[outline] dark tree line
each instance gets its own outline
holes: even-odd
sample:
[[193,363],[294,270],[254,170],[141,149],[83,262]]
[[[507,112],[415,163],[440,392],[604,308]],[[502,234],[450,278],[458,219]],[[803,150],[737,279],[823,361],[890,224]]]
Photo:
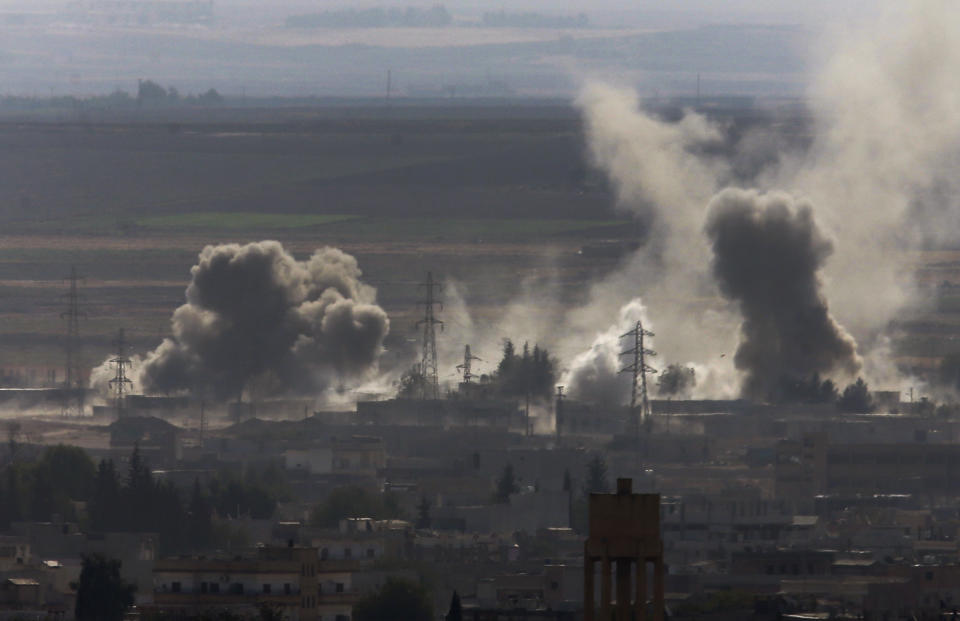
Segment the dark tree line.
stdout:
[[512,341],[508,339],[504,341],[503,354],[492,380],[500,394],[507,397],[530,397],[536,399],[551,399],[554,390],[556,378],[555,363],[545,348],[535,345],[531,351],[528,343],[524,343],[522,353],[518,354]]
[[291,16],[286,19],[286,26],[290,28],[370,28],[393,27],[442,27],[452,23],[452,16],[444,6],[439,5],[428,8],[408,7],[403,8],[397,7],[384,8],[380,7],[360,9],[355,8],[328,10],[317,13]]
[[401,517],[402,513],[397,499],[391,492],[379,493],[369,491],[359,486],[345,486],[332,490],[324,501],[312,509],[309,522],[314,526],[328,528],[333,528],[337,527],[341,519],[353,517],[366,517],[374,519],[395,519]]
[[498,504],[508,504],[510,501],[510,496],[519,492],[520,488],[518,479],[515,474],[512,464],[508,462],[496,483],[496,488],[493,495],[493,501]]
[[67,520],[76,520],[78,516],[75,502],[88,500],[93,489],[95,473],[95,468],[85,451],[77,447],[59,445],[47,448],[36,461],[24,461],[17,458],[19,452],[15,439],[11,438],[8,449],[10,460],[0,471],[0,530],[8,528],[11,522],[28,520],[47,521],[56,513]]
[[[155,478],[136,446],[125,471],[119,473],[112,459],[101,461],[97,467],[82,448],[67,446],[48,447],[35,462],[12,460],[0,469],[0,530],[7,529],[12,521],[48,521],[56,514],[68,521],[81,522],[86,529],[99,532],[149,532],[159,534],[161,551],[165,552],[213,548],[219,543],[213,520],[214,514],[225,516],[248,515],[255,518],[269,518],[274,514],[277,503],[284,495],[283,471],[276,467],[269,467],[262,471],[248,470],[242,478],[226,472],[218,473],[205,487],[196,479],[190,494],[183,494],[171,482]],[[79,513],[76,508],[79,503],[86,503],[86,515]]]
[[786,377],[781,378],[778,394],[771,396],[771,401],[782,403],[824,404],[835,404],[840,411],[850,413],[869,413],[875,409],[875,404],[866,382],[861,378],[848,385],[840,392],[834,382],[829,379],[822,379],[817,372],[806,378]]
[[534,12],[509,12],[501,11],[485,12],[482,17],[482,26],[490,28],[585,28],[589,26],[589,17],[583,13],[572,15],[552,15]]
[[377,590],[359,600],[353,607],[352,618],[356,621],[430,621],[434,619],[432,602],[429,593],[422,585],[406,580],[395,578],[388,578],[384,584]]
[[81,571],[78,582],[72,584],[77,593],[75,603],[75,616],[78,621],[121,621],[129,607],[133,605],[136,586],[123,580],[120,574],[121,563],[117,560],[105,558],[99,555],[92,555],[83,557]]
[[269,490],[282,489],[279,470],[269,468],[262,473],[250,470],[244,480],[223,472],[211,481],[205,489],[196,479],[188,499],[183,498],[179,490],[170,482],[155,479],[135,447],[125,478],[119,476],[112,461],[102,461],[98,467],[93,495],[89,504],[90,527],[95,531],[155,532],[160,535],[161,547],[166,550],[205,549],[215,546],[216,540],[212,519],[215,512],[219,517],[247,515],[260,519],[270,518],[274,514],[280,494]]
[[212,106],[222,104],[224,99],[217,90],[211,88],[202,94],[182,96],[176,88],[172,86],[166,88],[151,80],[139,81],[136,100],[138,104],[163,105],[174,105],[182,103],[190,105]]

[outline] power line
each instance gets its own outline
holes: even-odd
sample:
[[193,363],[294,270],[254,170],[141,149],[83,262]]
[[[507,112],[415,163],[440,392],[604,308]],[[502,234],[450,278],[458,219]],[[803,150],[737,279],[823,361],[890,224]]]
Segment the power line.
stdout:
[[[620,356],[632,356],[632,362],[619,372],[632,374],[632,386],[629,423],[631,432],[638,438],[641,426],[648,432],[652,421],[648,396],[646,376],[647,373],[657,373],[656,369],[646,364],[646,358],[656,356],[656,352],[645,348],[644,343],[645,337],[654,337],[654,333],[643,329],[641,320],[637,322],[634,328],[619,338],[633,337],[633,347],[620,353]],[[641,408],[638,413],[637,406],[638,396],[640,401]]]
[[435,329],[438,324],[443,331],[443,322],[435,317],[434,307],[439,306],[439,311],[443,310],[442,302],[436,298],[435,292],[442,293],[442,285],[433,281],[432,272],[428,272],[426,282],[418,284],[425,290],[425,297],[421,303],[424,307],[424,318],[417,322],[416,327],[423,327],[422,342],[422,353],[420,371],[422,379],[421,400],[439,400],[439,387]]

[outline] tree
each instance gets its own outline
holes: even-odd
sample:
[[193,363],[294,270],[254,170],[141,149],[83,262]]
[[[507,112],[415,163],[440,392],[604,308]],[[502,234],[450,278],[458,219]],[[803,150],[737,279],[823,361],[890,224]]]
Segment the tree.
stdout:
[[508,339],[504,341],[503,355],[493,379],[500,393],[508,397],[530,397],[536,399],[550,399],[553,393],[556,374],[555,365],[547,350],[536,344],[531,351],[529,343],[524,344],[522,354],[517,355],[513,342]]
[[133,605],[136,586],[123,580],[120,574],[120,560],[107,559],[99,555],[83,556],[79,581],[74,584],[76,591],[75,614],[77,621],[121,621],[127,609]]
[[197,97],[198,102],[203,105],[218,105],[223,102],[223,98],[219,92],[215,89],[211,88]]
[[328,528],[335,528],[341,519],[353,517],[367,517],[375,519],[392,519],[400,517],[401,513],[395,497],[391,494],[387,493],[381,495],[372,493],[359,486],[345,486],[333,490],[322,503],[312,510],[310,520],[311,525]]
[[960,389],[960,354],[949,354],[942,359],[939,368],[939,380],[941,384],[955,390]]
[[418,515],[416,523],[416,529],[429,529],[431,524],[430,509],[431,506],[425,494],[423,495],[417,509],[418,509]]
[[129,508],[129,515],[125,530],[140,532],[154,530],[149,527],[154,520],[154,482],[150,468],[141,457],[138,444],[135,443],[133,451],[130,458],[127,479],[121,495]]
[[141,102],[161,102],[167,99],[168,93],[162,86],[150,80],[139,81],[137,99]]
[[195,478],[194,484],[188,509],[187,520],[188,536],[190,547],[194,549],[203,549],[211,545],[213,533],[213,528],[211,518],[212,509],[208,500],[201,488],[198,478]]
[[497,371],[497,375],[502,377],[510,375],[512,372],[516,362],[516,358],[515,347],[510,339],[505,339],[503,346],[503,354],[501,360],[498,365]]
[[85,501],[89,499],[92,492],[95,475],[95,466],[85,451],[79,447],[60,445],[46,448],[37,462],[25,467],[25,476],[28,482],[28,493],[29,515],[32,520],[49,520],[53,514],[58,514],[67,519],[76,519],[76,510],[72,501]]
[[585,494],[596,493],[605,493],[609,491],[609,486],[607,478],[608,470],[605,460],[601,455],[597,454],[588,462],[585,489]]
[[433,610],[429,595],[422,586],[408,581],[395,578],[388,578],[384,585],[373,593],[361,599],[354,605],[352,619],[356,621],[433,621]]
[[844,390],[838,402],[838,406],[842,412],[857,413],[867,413],[872,412],[874,408],[874,404],[867,385],[862,378],[858,378],[856,382],[847,386]]
[[51,486],[58,491],[62,491],[72,500],[86,500],[92,492],[96,473],[96,467],[85,450],[79,447],[62,444],[46,448],[36,466],[37,471],[47,478]]
[[6,467],[5,475],[0,483],[3,489],[0,495],[0,527],[6,529],[11,522],[22,520],[24,507],[22,483],[20,475],[20,470],[15,464],[11,464]]
[[696,384],[696,378],[695,371],[692,367],[688,367],[678,364],[670,364],[659,376],[657,382],[657,391],[659,395],[670,397],[686,397]]
[[771,401],[790,403],[823,404],[836,403],[838,399],[838,391],[833,381],[829,379],[821,380],[819,374],[815,372],[808,378],[800,378],[785,376],[780,379],[779,386],[779,395],[773,395]]
[[397,397],[401,399],[415,399],[420,397],[423,393],[423,388],[425,384],[425,379],[420,369],[420,364],[415,364],[410,369],[403,373],[400,379],[398,393]]
[[463,619],[462,608],[459,594],[455,589],[454,591],[451,600],[448,612],[445,618],[445,621],[462,621]]
[[106,531],[116,529],[118,522],[118,517],[122,510],[119,485],[113,461],[109,460],[102,460],[98,466],[94,484],[94,488],[89,508],[89,516],[92,529],[99,531]]
[[515,475],[512,464],[508,463],[505,467],[499,479],[498,479],[494,498],[497,503],[504,504],[509,503],[510,496],[520,491]]

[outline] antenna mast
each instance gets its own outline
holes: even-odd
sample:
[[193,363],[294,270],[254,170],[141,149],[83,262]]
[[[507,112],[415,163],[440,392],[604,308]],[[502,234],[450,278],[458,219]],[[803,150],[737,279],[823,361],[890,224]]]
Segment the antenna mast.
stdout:
[[80,302],[83,297],[78,291],[78,282],[82,281],[82,277],[78,276],[75,266],[71,266],[71,272],[64,280],[69,282],[69,292],[63,295],[67,300],[67,310],[61,313],[60,317],[66,320],[67,328],[64,344],[65,354],[65,367],[64,400],[62,408],[62,415],[66,416],[71,414],[74,399],[76,397],[77,415],[83,415],[83,405],[82,378],[80,370],[80,351],[79,330],[80,318],[86,318],[86,313],[80,310]]
[[419,285],[425,289],[425,298],[421,303],[424,307],[424,318],[417,322],[416,327],[423,327],[422,344],[422,354],[420,370],[423,379],[421,399],[426,400],[439,400],[439,389],[435,326],[439,325],[442,332],[444,322],[435,318],[434,307],[439,305],[439,311],[443,309],[442,302],[435,297],[435,291],[438,293],[442,292],[442,285],[435,283],[432,278],[432,272],[428,272],[426,282]]
[[125,400],[126,394],[132,388],[133,384],[131,380],[126,376],[126,369],[130,364],[130,360],[126,355],[126,345],[124,329],[119,329],[118,336],[115,342],[116,352],[115,357],[110,361],[115,365],[116,371],[114,378],[109,381],[110,386],[114,392],[117,414],[118,419],[123,418],[125,411]]
[[[645,337],[653,337],[655,334],[642,328],[642,322],[638,321],[632,330],[624,334],[619,338],[633,337],[633,347],[620,353],[620,356],[633,356],[632,363],[622,369],[620,373],[632,373],[632,387],[630,409],[630,431],[638,437],[641,426],[648,432],[652,421],[648,396],[646,376],[647,373],[657,373],[656,369],[646,364],[646,358],[656,356],[656,352],[645,348],[644,343]],[[641,404],[639,413],[637,409],[638,396]]]

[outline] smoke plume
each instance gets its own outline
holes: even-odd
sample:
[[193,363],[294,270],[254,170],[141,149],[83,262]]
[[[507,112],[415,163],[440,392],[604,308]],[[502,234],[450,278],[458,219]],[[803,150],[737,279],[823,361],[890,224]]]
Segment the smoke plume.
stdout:
[[742,315],[741,340],[734,359],[736,366],[746,374],[743,389],[744,396],[761,399],[771,398],[784,377],[806,377],[814,373],[827,374],[835,372],[856,373],[861,366],[853,340],[830,314],[821,290],[820,271],[833,249],[832,242],[817,227],[810,204],[781,193],[763,194],[753,191],[727,189],[718,194],[709,204],[705,230],[711,242],[714,255],[712,264],[713,272],[724,295],[737,302]]
[[364,379],[374,370],[390,325],[387,315],[376,303],[375,289],[360,282],[361,272],[354,257],[332,247],[319,248],[307,261],[298,261],[275,240],[242,245],[232,244],[205,247],[191,271],[192,279],[186,291],[186,303],[173,312],[171,337],[146,356],[138,377],[143,390],[150,393],[197,389],[220,399],[240,396],[244,390],[256,389],[264,394],[316,392],[346,381]]
[[678,364],[670,364],[660,374],[657,381],[657,395],[662,397],[688,398],[697,384],[696,373],[694,367],[688,367]]
[[[714,296],[704,279],[711,256],[703,231],[706,205],[733,179],[767,193],[785,188],[817,205],[817,221],[823,230],[810,238],[815,278],[805,284],[816,320],[779,317],[767,325],[743,314],[745,342],[737,366],[747,370],[747,393],[765,390],[768,372],[747,359],[774,354],[750,347],[752,329],[777,333],[790,327],[815,332],[788,335],[794,345],[807,341],[816,345],[809,350],[789,350],[770,362],[777,373],[831,368],[839,372],[856,368],[851,338],[838,328],[826,306],[860,343],[868,361],[891,353],[884,332],[897,313],[917,297],[908,253],[926,241],[953,241],[958,222],[960,187],[954,166],[960,156],[960,4],[946,0],[917,0],[906,3],[887,2],[876,21],[861,20],[855,27],[823,37],[811,54],[816,60],[809,93],[812,134],[809,141],[789,142],[772,129],[754,131],[733,148],[733,160],[720,161],[702,146],[723,138],[725,129],[689,111],[679,123],[666,123],[641,108],[636,94],[607,86],[587,85],[579,100],[592,159],[611,179],[619,205],[655,227],[650,243],[617,272],[593,287],[596,294],[581,315],[614,317],[615,307],[641,292],[661,333],[657,348],[697,369],[698,392],[718,382],[725,393],[730,357],[722,353],[731,317],[718,303],[694,304]],[[886,386],[898,382],[887,363],[865,365],[868,380]],[[793,224],[800,225],[810,208],[794,204]],[[742,313],[751,311],[745,297],[735,297]],[[704,320],[706,306],[718,313],[709,325]],[[765,372],[756,378],[750,368]],[[829,265],[823,260],[834,250]],[[735,154],[744,153],[746,165]]]
[[[114,388],[110,385],[110,381],[114,379],[116,374],[116,365],[111,361],[116,358],[116,354],[112,354],[107,356],[103,362],[97,366],[92,368],[89,376],[88,387],[92,390],[99,396],[103,398],[107,398],[111,396]],[[129,362],[127,369],[129,374],[135,376],[142,363],[141,357],[137,355],[128,356]],[[139,390],[141,386],[131,386],[132,390]]]
[[618,321],[596,336],[588,348],[575,356],[562,376],[561,383],[566,386],[571,397],[578,400],[606,405],[621,405],[629,399],[632,380],[626,375],[619,372],[626,362],[619,356],[622,348],[621,335],[634,328],[638,321],[643,321],[645,328],[649,329],[645,308],[641,300],[637,298],[629,302],[620,309]]

